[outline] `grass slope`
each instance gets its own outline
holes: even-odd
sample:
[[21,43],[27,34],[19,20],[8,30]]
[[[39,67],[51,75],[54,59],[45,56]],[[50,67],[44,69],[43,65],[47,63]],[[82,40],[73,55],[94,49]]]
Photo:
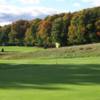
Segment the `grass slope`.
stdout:
[[[0,54],[0,100],[63,100],[92,100],[100,100],[100,55],[99,57],[100,51],[100,44],[95,44],[91,45],[79,46],[68,47],[57,49],[49,49],[45,50],[40,48],[35,48],[17,47],[17,49],[14,47],[6,47],[6,52]],[[76,51],[77,56],[73,55]],[[56,57],[57,55],[57,59],[55,59]],[[24,53],[23,51],[24,48]],[[70,56],[67,55],[69,54]]]
[[78,46],[65,47],[57,49],[53,48],[55,49],[46,49],[46,50],[42,48],[28,47],[0,47],[0,49],[3,48],[5,49],[5,52],[4,53],[0,53],[0,59],[27,59],[42,58],[74,58],[78,57],[76,58],[83,57],[95,57],[100,56],[100,43],[96,43],[98,44],[93,44]]

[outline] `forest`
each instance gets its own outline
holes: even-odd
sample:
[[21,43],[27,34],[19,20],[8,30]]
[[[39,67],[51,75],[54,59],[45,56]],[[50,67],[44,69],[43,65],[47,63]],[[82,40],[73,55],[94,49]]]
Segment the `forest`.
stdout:
[[71,13],[65,13],[57,14],[50,16],[48,16],[43,19],[41,19],[37,18],[30,21],[24,20],[19,20],[8,25],[2,26],[0,26],[0,45],[11,46],[37,46],[41,47],[45,46],[50,47],[54,47],[55,45],[55,43],[59,43],[63,48],[63,46],[76,45],[83,44],[96,43],[100,42],[100,7],[96,7],[92,8],[84,9],[83,10]]

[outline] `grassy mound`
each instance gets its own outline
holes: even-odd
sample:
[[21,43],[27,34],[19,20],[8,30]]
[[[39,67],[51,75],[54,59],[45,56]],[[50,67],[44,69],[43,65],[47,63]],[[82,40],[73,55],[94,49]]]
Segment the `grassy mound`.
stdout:
[[83,45],[77,46],[65,47],[56,49],[56,48],[51,49],[47,49],[32,47],[0,47],[0,49],[4,48],[5,52],[1,53],[3,52],[0,52],[0,59],[27,59],[42,58],[69,58],[84,57],[93,57],[100,56],[100,43],[95,44]]

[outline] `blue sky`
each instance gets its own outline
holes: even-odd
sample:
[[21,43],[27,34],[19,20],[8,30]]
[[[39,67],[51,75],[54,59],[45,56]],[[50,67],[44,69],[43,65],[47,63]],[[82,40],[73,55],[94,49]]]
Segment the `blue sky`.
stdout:
[[100,6],[100,0],[0,0],[0,25],[3,25],[11,23],[14,21],[21,19],[25,19],[29,20],[33,19],[37,17],[43,17],[47,15],[56,14],[64,12],[72,12],[77,11],[82,9],[87,8],[93,7]]

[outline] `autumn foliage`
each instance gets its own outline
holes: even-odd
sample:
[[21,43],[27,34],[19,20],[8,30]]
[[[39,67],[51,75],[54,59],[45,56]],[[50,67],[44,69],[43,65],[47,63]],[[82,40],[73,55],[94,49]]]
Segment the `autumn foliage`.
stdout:
[[44,46],[53,47],[56,42],[60,44],[62,46],[72,45],[81,44],[92,43],[96,42],[100,42],[100,7],[94,7],[96,8],[91,8],[82,10],[78,12],[70,13],[64,13],[45,17],[47,18],[41,19],[35,19],[30,21],[24,20],[20,20],[13,23],[9,25],[6,25],[2,27],[0,27],[0,45],[13,45],[38,46]]

